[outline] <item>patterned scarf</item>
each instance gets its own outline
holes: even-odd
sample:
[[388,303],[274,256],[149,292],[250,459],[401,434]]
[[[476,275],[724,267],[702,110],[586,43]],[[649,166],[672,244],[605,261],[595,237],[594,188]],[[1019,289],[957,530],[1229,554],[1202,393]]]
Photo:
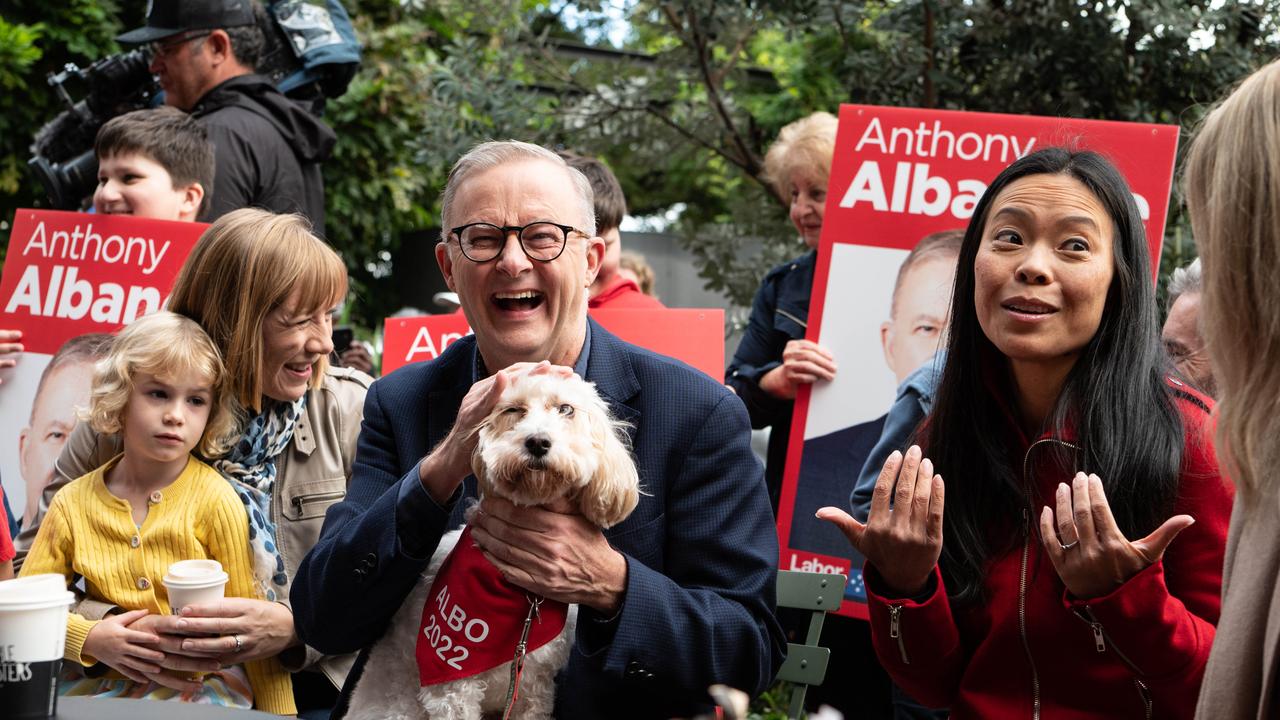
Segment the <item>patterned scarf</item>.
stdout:
[[279,597],[288,595],[289,579],[276,544],[276,527],[271,521],[270,505],[276,472],[275,459],[290,443],[297,421],[305,406],[306,395],[296,401],[289,403],[265,400],[262,412],[250,417],[242,437],[226,455],[208,462],[228,479],[245,506],[248,517],[248,531],[254,559],[254,577],[264,598],[273,602]]

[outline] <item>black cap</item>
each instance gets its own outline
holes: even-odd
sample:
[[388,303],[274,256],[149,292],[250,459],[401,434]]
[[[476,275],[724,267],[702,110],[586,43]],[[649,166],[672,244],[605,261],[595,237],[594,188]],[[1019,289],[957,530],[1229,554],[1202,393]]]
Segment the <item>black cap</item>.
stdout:
[[124,33],[116,38],[118,42],[129,44],[145,44],[192,30],[207,30],[255,24],[255,19],[251,0],[149,0],[146,26]]

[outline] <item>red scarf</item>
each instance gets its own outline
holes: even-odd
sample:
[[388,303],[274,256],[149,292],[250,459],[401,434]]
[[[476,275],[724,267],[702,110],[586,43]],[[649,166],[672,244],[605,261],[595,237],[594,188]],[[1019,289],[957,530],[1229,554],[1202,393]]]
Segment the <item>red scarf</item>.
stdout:
[[[497,568],[484,557],[471,538],[471,528],[467,526],[434,580],[425,604],[417,638],[416,654],[422,687],[475,675],[513,660],[530,605],[528,593],[504,580]],[[529,631],[527,652],[531,653],[559,635],[565,627],[568,607],[565,603],[545,600]]]

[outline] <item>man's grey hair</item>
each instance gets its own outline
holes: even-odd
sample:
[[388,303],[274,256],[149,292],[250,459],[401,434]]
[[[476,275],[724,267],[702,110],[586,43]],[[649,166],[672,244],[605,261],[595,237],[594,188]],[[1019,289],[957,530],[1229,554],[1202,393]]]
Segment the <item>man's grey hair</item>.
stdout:
[[[442,219],[441,242],[448,242],[450,229],[456,225],[453,216],[453,205],[458,188],[471,176],[510,162],[529,160],[543,160],[563,168],[572,181],[579,198],[579,213],[582,219],[575,225],[590,238],[596,235],[593,192],[589,180],[582,172],[569,166],[559,155],[539,145],[513,140],[501,141],[487,141],[475,146],[458,160],[451,169],[442,200]],[[563,218],[538,218],[562,223]],[[501,222],[500,217],[491,220]]]
[[1202,272],[1200,259],[1197,258],[1187,266],[1174,270],[1168,286],[1168,305],[1170,309],[1182,294],[1196,294],[1202,291]]

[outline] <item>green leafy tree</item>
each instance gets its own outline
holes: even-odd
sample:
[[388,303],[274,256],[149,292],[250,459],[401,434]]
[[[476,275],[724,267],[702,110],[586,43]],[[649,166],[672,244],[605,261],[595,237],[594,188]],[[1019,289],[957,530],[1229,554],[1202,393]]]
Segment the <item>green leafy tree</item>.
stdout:
[[54,3],[31,0],[9,0],[0,13],[0,245],[7,246],[9,223],[17,208],[47,206],[42,186],[26,166],[35,132],[65,108],[61,99],[45,82],[45,76],[72,61],[82,67],[118,50],[113,38],[121,27],[117,4],[110,0],[70,0]]
[[[1185,140],[1209,102],[1277,52],[1277,2],[1128,2],[1124,0],[979,0],[948,4],[933,0],[720,2],[688,0],[681,2],[634,2],[626,5],[630,31],[621,57],[590,63],[552,47],[530,47],[547,59],[547,76],[571,92],[567,110],[573,142],[612,161],[637,212],[686,203],[679,227],[710,287],[726,291],[735,302],[745,305],[767,266],[800,250],[785,222],[785,206],[762,178],[761,156],[782,125],[814,111],[846,102],[1181,124]],[[1162,275],[1194,256],[1187,223],[1176,195],[1170,211]]]
[[362,67],[345,96],[330,103],[326,118],[340,138],[333,157],[325,165],[329,241],[341,250],[349,268],[356,297],[354,316],[362,326],[375,327],[402,303],[389,279],[394,272],[416,274],[435,272],[434,267],[397,267],[395,262],[406,234],[439,225],[439,198],[452,162],[471,146],[486,139],[512,137],[543,143],[554,120],[550,99],[529,90],[521,35],[525,28],[519,8],[507,3],[471,3],[452,1],[431,4],[429,8],[413,3],[385,2],[352,3],[351,9],[364,50]]

